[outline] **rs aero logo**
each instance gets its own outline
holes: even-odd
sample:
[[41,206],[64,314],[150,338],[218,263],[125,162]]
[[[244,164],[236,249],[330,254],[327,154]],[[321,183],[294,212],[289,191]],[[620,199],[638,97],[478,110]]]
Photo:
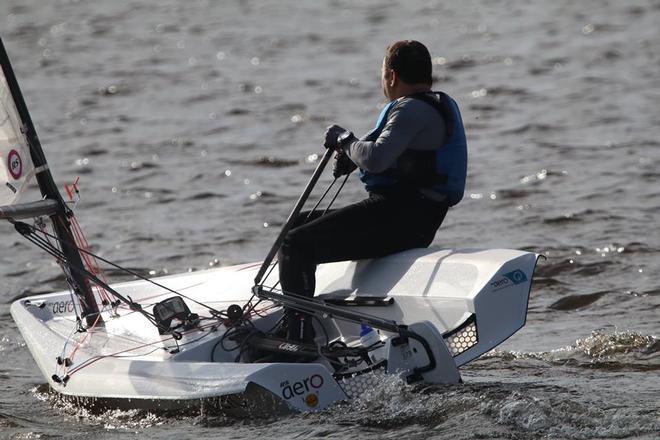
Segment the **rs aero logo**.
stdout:
[[503,275],[500,279],[490,283],[494,290],[500,290],[505,288],[523,283],[528,281],[527,277],[524,272],[518,269],[511,272],[503,274]]
[[303,399],[308,406],[313,407],[318,406],[318,398],[316,391],[324,385],[324,380],[322,376],[318,374],[314,374],[304,379],[291,383],[288,381],[281,382],[281,392],[282,396],[285,400],[289,400],[297,396],[307,395]]
[[46,307],[51,309],[53,314],[58,314],[73,313],[75,309],[72,301],[68,300],[69,301],[64,301],[50,302],[45,304]]
[[11,176],[16,180],[20,179],[22,175],[23,171],[23,167],[22,160],[19,154],[16,150],[12,149],[8,155],[8,168]]

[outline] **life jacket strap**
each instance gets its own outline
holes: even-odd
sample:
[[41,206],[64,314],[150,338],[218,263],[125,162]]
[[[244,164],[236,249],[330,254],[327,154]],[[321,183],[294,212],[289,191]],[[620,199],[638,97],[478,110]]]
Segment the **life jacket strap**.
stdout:
[[[416,150],[406,149],[398,158],[395,166],[383,171],[379,175],[393,178],[404,183],[422,188],[426,188],[438,185],[446,185],[449,179],[448,175],[444,174],[438,173],[435,165],[436,159],[437,149],[431,150]],[[454,116],[452,111],[442,94],[434,94],[437,98],[433,98],[426,92],[417,93],[408,96],[408,97],[420,100],[426,103],[432,107],[439,113],[445,124],[445,138],[443,141],[443,146],[450,138],[452,133],[454,122]]]
[[454,114],[445,97],[441,94],[433,93],[437,98],[437,99],[430,96],[429,92],[422,92],[410,95],[408,97],[420,100],[431,106],[439,112],[445,124],[445,142],[452,137],[455,122]]

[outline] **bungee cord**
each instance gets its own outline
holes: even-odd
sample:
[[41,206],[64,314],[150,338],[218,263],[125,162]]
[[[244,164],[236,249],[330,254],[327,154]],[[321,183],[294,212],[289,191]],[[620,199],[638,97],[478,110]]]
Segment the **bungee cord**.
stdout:
[[[104,355],[90,357],[79,364],[75,365],[70,355],[71,363],[65,367],[62,377],[58,377],[62,383],[67,382],[71,376],[83,369],[105,358],[134,358],[147,356],[152,353],[159,350],[164,350],[171,354],[178,352],[180,348],[200,341],[216,331],[222,325],[226,326],[227,330],[216,344],[220,343],[226,351],[230,351],[237,350],[238,346],[232,349],[226,349],[222,343],[233,335],[232,331],[238,323],[232,324],[230,321],[218,322],[216,318],[202,317],[202,319],[211,320],[215,322],[207,324],[200,325],[195,328],[187,330],[177,334],[172,334],[150,342],[142,343],[122,335],[113,335],[113,337],[117,337],[139,345]],[[274,307],[271,305],[256,310],[256,304],[242,322],[247,322],[254,330],[258,332],[248,318],[266,311]],[[169,341],[174,342],[175,346],[159,346],[145,353],[134,354],[125,356],[120,355],[131,352],[142,348],[149,347],[160,344],[164,344]],[[197,332],[203,332],[202,336],[182,343],[178,341],[185,336]],[[90,331],[89,333],[93,334],[97,331]],[[77,343],[82,344],[84,339]],[[216,350],[214,346],[212,353]]]
[[339,178],[334,178],[317,202],[314,206],[308,213],[305,219],[305,221],[309,220],[309,219],[317,209],[336,182]]

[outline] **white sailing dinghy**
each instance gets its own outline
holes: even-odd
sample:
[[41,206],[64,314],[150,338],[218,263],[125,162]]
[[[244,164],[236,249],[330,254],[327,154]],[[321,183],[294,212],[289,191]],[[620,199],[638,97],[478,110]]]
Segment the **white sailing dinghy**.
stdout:
[[[17,232],[56,258],[65,273],[69,290],[20,299],[11,305],[12,315],[50,389],[64,396],[104,405],[149,409],[199,407],[200,400],[226,408],[313,411],[320,410],[335,402],[360,396],[380,374],[398,375],[409,382],[460,383],[460,367],[502,343],[524,325],[532,278],[538,257],[535,253],[503,249],[415,249],[378,259],[324,264],[317,269],[317,296],[311,299],[283,293],[269,275],[281,241],[306,201],[333,152],[326,152],[264,262],[147,279],[129,271],[140,280],[110,285],[97,267],[99,261],[118,267],[88,251],[72,211],[56,188],[3,45],[0,39],[0,218],[13,223]],[[286,306],[314,316],[315,344],[286,341],[274,333]],[[28,203],[17,203],[25,185],[35,177],[44,199]]]

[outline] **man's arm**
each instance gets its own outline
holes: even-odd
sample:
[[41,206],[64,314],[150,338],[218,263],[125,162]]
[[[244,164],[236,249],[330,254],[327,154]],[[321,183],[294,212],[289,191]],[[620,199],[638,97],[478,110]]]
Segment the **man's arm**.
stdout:
[[398,103],[390,112],[385,126],[376,141],[369,141],[353,139],[342,144],[342,148],[354,163],[364,170],[374,173],[380,173],[391,167],[397,159],[409,146],[414,137],[424,128],[424,118],[420,118],[411,106]]

